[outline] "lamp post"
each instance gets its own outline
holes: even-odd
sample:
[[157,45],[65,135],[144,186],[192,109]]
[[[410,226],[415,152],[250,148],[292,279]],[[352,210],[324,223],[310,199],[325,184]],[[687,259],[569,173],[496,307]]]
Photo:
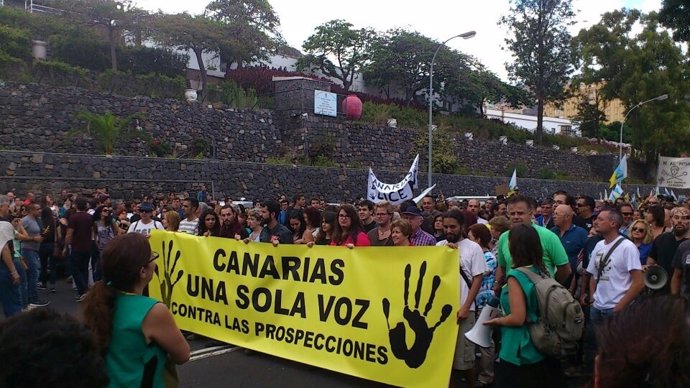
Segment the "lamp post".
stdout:
[[473,38],[476,35],[476,31],[469,31],[464,33],[453,36],[442,43],[438,45],[432,58],[430,66],[429,94],[428,119],[428,187],[432,187],[432,118],[433,96],[433,69],[436,56],[441,48],[449,41],[459,37],[465,39]]
[[668,94],[664,94],[654,98],[641,102],[632,107],[625,115],[620,127],[619,158],[619,163],[622,159],[623,147],[623,129],[624,123],[631,112],[635,109],[647,103],[654,101],[660,101],[664,100],[668,98]]

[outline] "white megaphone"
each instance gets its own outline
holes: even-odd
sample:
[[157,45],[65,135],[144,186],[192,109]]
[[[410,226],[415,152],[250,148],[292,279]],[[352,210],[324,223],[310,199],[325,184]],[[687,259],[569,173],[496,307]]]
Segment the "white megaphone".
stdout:
[[654,265],[647,268],[645,272],[644,280],[646,287],[652,290],[656,290],[660,289],[664,287],[668,281],[668,274],[666,270],[662,267],[658,265]]
[[498,298],[493,297],[483,309],[473,328],[464,335],[470,341],[481,347],[486,348],[491,347],[492,327],[483,324],[485,322],[499,315],[499,310],[498,308],[499,302]]

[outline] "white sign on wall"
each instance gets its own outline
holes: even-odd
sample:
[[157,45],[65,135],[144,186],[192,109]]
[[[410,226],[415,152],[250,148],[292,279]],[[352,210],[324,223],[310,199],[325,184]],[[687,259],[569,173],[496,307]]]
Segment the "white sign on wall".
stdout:
[[337,94],[319,90],[314,90],[314,113],[316,114],[337,117]]

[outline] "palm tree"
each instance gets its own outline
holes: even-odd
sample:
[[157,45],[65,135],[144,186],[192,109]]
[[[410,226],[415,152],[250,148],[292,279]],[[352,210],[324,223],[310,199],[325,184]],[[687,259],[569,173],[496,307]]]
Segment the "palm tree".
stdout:
[[122,118],[115,116],[112,112],[108,111],[101,115],[86,111],[81,111],[76,116],[77,119],[86,121],[87,125],[85,129],[87,134],[95,138],[100,144],[107,155],[112,155],[114,146],[122,133],[132,119],[132,117]]

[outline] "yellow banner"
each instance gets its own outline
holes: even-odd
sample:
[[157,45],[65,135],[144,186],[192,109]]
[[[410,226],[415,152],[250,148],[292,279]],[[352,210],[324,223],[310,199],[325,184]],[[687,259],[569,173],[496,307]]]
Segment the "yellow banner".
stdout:
[[230,239],[196,237],[180,233],[153,231],[150,238],[152,249],[159,254],[157,273],[149,286],[150,294],[166,303],[171,309],[180,328],[239,346],[343,373],[398,386],[448,386],[458,328],[455,317],[459,306],[459,261],[457,251],[443,247],[365,247],[354,248],[295,245],[248,244]]

